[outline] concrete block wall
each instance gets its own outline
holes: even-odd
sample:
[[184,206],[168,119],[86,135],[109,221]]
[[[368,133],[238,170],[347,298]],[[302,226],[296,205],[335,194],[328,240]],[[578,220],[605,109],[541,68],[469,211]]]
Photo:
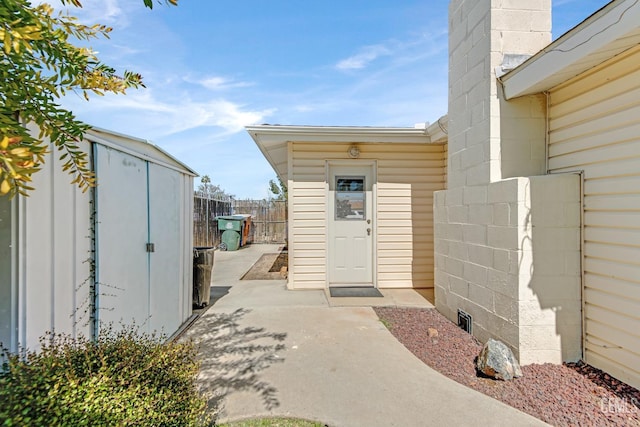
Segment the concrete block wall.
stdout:
[[529,177],[524,196],[526,216],[519,225],[519,238],[521,242],[521,257],[519,269],[519,292],[518,296],[520,337],[520,352],[523,363],[576,361],[582,358],[581,240],[581,178],[579,174],[552,175]]
[[465,188],[437,192],[435,198],[435,292],[436,308],[453,321],[457,321],[458,308],[472,315],[473,321],[473,334],[484,343],[490,338],[499,339],[509,345],[523,364],[552,362],[573,361],[581,358],[580,211],[580,176],[575,174],[512,178],[487,185],[486,200],[465,199]]
[[541,95],[505,102],[494,70],[501,65],[504,54],[534,54],[551,42],[551,0],[526,1],[510,0],[451,0],[450,5],[450,70],[449,79],[448,190],[435,193],[434,201],[435,265],[435,290],[436,308],[455,322],[460,308],[473,316],[473,333],[481,342],[495,337],[509,345],[523,364],[538,362],[558,362],[578,359],[581,345],[580,282],[580,181],[577,175],[545,176],[546,99]]
[[473,317],[473,334],[484,343],[490,338],[499,338],[517,352],[519,345],[518,327],[519,323],[518,293],[519,289],[519,241],[518,214],[525,201],[518,201],[520,183],[517,178],[484,187],[485,198],[472,203],[463,196],[470,193],[469,186],[436,193],[434,218],[435,234],[435,299],[437,309],[455,323],[459,308]]

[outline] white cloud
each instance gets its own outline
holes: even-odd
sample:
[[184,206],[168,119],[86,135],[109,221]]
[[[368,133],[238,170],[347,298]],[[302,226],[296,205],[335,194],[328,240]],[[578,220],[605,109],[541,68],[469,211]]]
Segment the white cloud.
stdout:
[[407,64],[423,60],[424,58],[436,55],[447,48],[447,28],[434,28],[420,34],[415,34],[404,40],[388,40],[383,43],[362,47],[359,53],[338,62],[335,66],[338,70],[344,71],[362,69],[367,67],[374,61],[383,57],[387,57],[390,59],[381,65],[380,69],[385,69],[390,67],[394,68],[402,64]]
[[[134,1],[129,0],[125,1],[119,0],[99,0],[101,1],[90,0],[82,1],[82,7],[76,7],[72,5],[64,5],[58,0],[38,0],[31,2],[34,4],[49,3],[57,10],[67,12],[72,16],[77,17],[83,24],[90,25],[98,23],[109,26],[122,28],[128,26],[130,22],[128,18],[134,7],[138,7]],[[142,6],[142,0],[138,1]]]
[[[219,127],[219,134],[226,135],[243,131],[246,125],[264,122],[266,118],[274,113],[276,109],[252,110],[243,105],[222,98],[205,101],[194,101],[186,97],[172,96],[173,100],[164,95],[162,99],[157,98],[151,89],[131,92],[125,96],[119,95],[109,95],[102,97],[93,97],[90,102],[92,108],[85,114],[86,103],[75,97],[66,97],[65,107],[70,108],[78,113],[79,118],[97,126],[122,131],[146,138],[157,138],[201,127]],[[107,119],[111,123],[104,123]]]
[[382,45],[364,46],[360,52],[348,58],[342,60],[337,63],[336,68],[340,70],[351,70],[364,68],[381,56],[389,55],[391,53],[389,49]]
[[306,104],[301,104],[303,105],[297,105],[293,106],[293,110],[302,113],[306,113],[314,111],[316,109],[314,106]]
[[123,10],[120,5],[118,0],[102,0],[100,1],[85,1],[83,4],[82,12],[78,15],[83,19],[94,22],[109,23],[109,24],[116,23],[122,24],[124,16]]
[[223,77],[219,76],[211,76],[199,80],[193,81],[186,79],[184,80],[194,83],[198,84],[206,88],[214,91],[245,87],[253,86],[254,84],[250,82],[237,81]]
[[253,111],[243,110],[243,106],[222,99],[201,103],[189,103],[178,111],[173,111],[173,116],[176,120],[173,125],[174,131],[172,132],[177,132],[202,126],[210,126],[219,127],[230,133],[236,133],[244,130],[244,126],[261,122],[266,117],[272,114],[274,110]]

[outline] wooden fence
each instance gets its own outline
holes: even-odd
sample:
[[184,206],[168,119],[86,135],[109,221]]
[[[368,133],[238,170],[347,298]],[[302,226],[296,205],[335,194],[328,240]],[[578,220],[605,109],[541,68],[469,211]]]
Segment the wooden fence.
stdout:
[[222,232],[218,230],[216,216],[239,214],[248,214],[252,216],[252,243],[286,243],[286,225],[287,219],[286,202],[277,200],[218,200],[201,197],[197,195],[194,198],[194,247],[210,247],[219,245]]
[[232,213],[232,200],[217,200],[195,196],[194,199],[194,247],[210,247],[217,246],[220,242],[220,237],[221,233],[218,229],[217,225],[216,216],[229,215]]
[[233,207],[234,214],[248,214],[252,216],[252,235],[254,243],[286,243],[287,206],[285,201],[275,200],[233,200]]

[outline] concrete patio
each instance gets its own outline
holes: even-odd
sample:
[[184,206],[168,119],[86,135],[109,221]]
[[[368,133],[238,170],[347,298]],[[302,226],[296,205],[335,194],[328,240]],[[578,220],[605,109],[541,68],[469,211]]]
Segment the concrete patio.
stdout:
[[267,416],[286,416],[316,420],[331,426],[391,426],[460,425],[525,426],[546,425],[541,421],[448,379],[424,364],[395,339],[378,319],[371,306],[434,307],[423,295],[412,290],[382,291],[385,298],[332,298],[323,290],[287,291],[284,280],[239,280],[263,253],[278,253],[278,245],[252,245],[235,252],[215,252],[212,295],[216,297],[214,304],[185,332],[185,336],[199,340],[202,359],[201,386],[216,395],[220,408],[220,421]]

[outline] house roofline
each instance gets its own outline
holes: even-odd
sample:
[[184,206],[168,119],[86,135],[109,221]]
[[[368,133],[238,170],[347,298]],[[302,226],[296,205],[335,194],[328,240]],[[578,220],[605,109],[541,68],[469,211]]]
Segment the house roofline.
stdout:
[[312,143],[325,142],[351,144],[359,143],[428,144],[446,143],[446,133],[448,121],[447,116],[443,116],[435,123],[426,127],[392,127],[342,126],[311,126],[289,125],[271,125],[267,124],[246,126],[245,128],[278,176],[285,182],[288,177],[288,142],[305,143]]
[[363,142],[373,142],[422,143],[429,142],[427,130],[423,128],[393,127],[340,126],[310,126],[288,125],[274,125],[265,124],[261,125],[246,126],[246,130],[253,136],[258,134],[263,141],[280,140],[286,137],[287,141],[304,142],[318,142],[325,141],[338,142],[348,142],[352,143]]
[[509,99],[544,92],[590,69],[640,43],[640,3],[636,0],[614,0],[609,3],[522,64],[498,78],[503,87],[505,99]]

